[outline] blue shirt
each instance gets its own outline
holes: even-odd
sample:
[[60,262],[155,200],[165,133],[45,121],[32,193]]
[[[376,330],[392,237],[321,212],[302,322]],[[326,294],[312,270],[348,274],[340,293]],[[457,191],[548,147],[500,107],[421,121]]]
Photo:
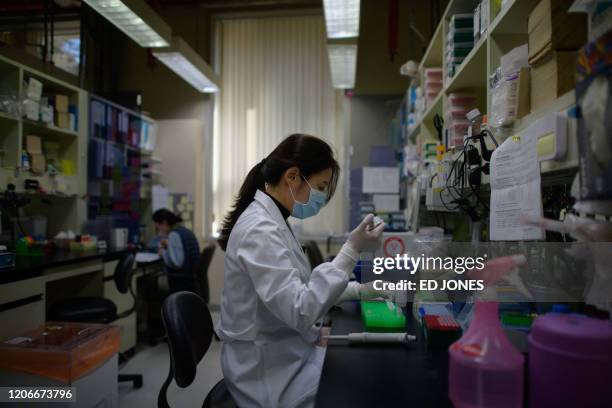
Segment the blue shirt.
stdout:
[[173,269],[181,269],[184,263],[184,251],[182,241],[178,233],[172,230],[168,236],[168,248],[162,251],[162,257],[165,264],[169,267]]

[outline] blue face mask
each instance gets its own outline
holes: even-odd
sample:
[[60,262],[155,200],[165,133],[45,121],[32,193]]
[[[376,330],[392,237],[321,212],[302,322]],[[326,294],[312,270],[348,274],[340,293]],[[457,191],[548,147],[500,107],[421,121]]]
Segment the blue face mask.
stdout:
[[307,202],[303,203],[296,200],[293,194],[291,187],[290,188],[291,195],[294,200],[294,205],[292,211],[292,215],[297,218],[302,219],[308,218],[313,216],[317,214],[325,203],[327,198],[326,194],[323,192],[312,188],[306,179],[304,179],[310,188],[309,198]]

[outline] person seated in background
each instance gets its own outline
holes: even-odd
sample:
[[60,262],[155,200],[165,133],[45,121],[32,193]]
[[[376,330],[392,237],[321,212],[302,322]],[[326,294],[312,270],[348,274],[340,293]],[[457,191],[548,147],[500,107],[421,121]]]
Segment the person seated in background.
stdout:
[[152,217],[156,230],[160,237],[158,248],[158,253],[162,258],[166,267],[169,288],[171,293],[184,290],[200,294],[199,285],[194,269],[198,259],[200,251],[198,241],[194,233],[190,230],[179,224],[182,221],[180,217],[167,209],[160,209],[155,211]]

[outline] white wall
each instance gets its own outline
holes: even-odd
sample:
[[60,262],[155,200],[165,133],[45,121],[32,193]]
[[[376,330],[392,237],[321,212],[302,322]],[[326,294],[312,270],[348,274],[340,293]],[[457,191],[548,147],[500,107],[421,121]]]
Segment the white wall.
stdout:
[[[160,182],[169,188],[170,193],[186,193],[190,194],[195,204],[195,208],[200,208],[201,203],[203,179],[203,152],[205,129],[203,120],[195,119],[169,119],[157,121],[159,127],[158,132],[157,145],[153,155],[162,158]],[[195,235],[201,238],[202,211],[195,211],[194,228]]]
[[354,96],[350,101],[350,143],[352,148],[351,159],[351,168],[355,168],[367,166],[369,161],[369,151],[371,146],[376,145],[389,145],[389,125],[394,116],[401,101],[401,96],[385,95],[373,95],[371,96]]

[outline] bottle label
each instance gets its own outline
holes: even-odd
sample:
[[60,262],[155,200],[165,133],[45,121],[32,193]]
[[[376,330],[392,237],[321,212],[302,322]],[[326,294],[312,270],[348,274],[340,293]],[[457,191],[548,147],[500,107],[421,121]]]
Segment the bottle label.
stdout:
[[477,344],[466,344],[461,346],[461,351],[466,355],[470,357],[479,357],[483,355],[484,354],[481,346]]

